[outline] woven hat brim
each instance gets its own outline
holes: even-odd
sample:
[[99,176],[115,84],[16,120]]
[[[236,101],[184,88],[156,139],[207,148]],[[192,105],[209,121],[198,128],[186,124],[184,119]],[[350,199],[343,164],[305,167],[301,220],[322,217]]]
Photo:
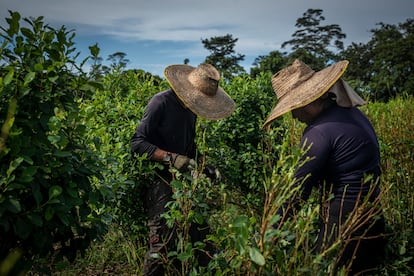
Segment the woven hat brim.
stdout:
[[170,65],[164,69],[164,75],[178,97],[193,113],[203,118],[211,120],[216,120],[225,118],[231,115],[235,108],[235,103],[225,91],[220,87],[218,87],[216,94],[212,96],[207,95],[199,91],[189,82],[188,78],[189,74],[196,68],[188,65]]
[[270,113],[262,127],[265,127],[271,123],[274,120],[282,115],[295,109],[303,107],[318,99],[330,89],[341,77],[344,73],[348,65],[348,61],[344,60],[336,63],[319,71],[314,73],[307,81],[287,93],[286,96],[280,99]]

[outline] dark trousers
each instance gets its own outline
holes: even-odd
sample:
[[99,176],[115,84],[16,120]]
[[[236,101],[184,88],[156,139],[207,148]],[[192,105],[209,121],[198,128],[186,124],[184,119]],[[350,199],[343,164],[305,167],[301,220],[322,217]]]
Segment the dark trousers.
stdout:
[[321,215],[324,219],[328,215],[327,221],[322,223],[320,229],[317,242],[317,249],[319,252],[328,248],[335,242],[340,235],[345,239],[342,246],[339,251],[339,258],[337,264],[337,269],[352,262],[349,275],[351,275],[375,268],[380,264],[383,259],[386,241],[383,236],[385,231],[385,224],[382,215],[377,218],[372,218],[368,221],[357,228],[348,235],[344,235],[343,229],[339,225],[343,226],[349,214],[353,211],[355,203],[343,203],[339,200],[333,200],[325,211],[326,213]]

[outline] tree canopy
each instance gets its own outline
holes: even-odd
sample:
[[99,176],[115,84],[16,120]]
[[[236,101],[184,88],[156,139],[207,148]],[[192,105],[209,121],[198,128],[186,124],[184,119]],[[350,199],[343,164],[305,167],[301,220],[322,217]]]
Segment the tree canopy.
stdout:
[[388,101],[398,95],[414,93],[414,79],[413,75],[414,61],[413,49],[414,41],[414,19],[409,19],[405,22],[395,25],[379,22],[376,28],[371,30],[372,38],[366,43],[352,43],[346,49],[342,41],[346,37],[338,24],[320,25],[325,19],[320,9],[308,9],[297,21],[295,26],[299,28],[292,36],[293,38],[283,43],[282,48],[290,45],[291,52],[272,51],[267,55],[256,58],[251,69],[250,76],[255,77],[261,72],[268,72],[275,73],[284,67],[290,65],[294,59],[300,59],[315,70],[319,70],[334,62],[344,59],[351,61],[344,76],[359,93],[372,100]]
[[324,65],[332,61],[336,61],[336,57],[335,50],[343,50],[344,46],[342,39],[347,38],[338,24],[322,25],[321,23],[326,19],[322,14],[324,10],[318,9],[308,9],[301,18],[298,18],[295,25],[299,29],[291,35],[293,38],[283,43],[282,48],[290,45],[293,52],[298,51],[302,54],[308,54],[314,57],[314,62],[316,63],[308,64],[314,69],[322,69]]
[[350,65],[346,73],[346,78],[352,80],[357,84],[356,87],[362,92],[367,92],[372,99],[386,101],[400,94],[414,94],[414,56],[413,52],[414,38],[414,19],[407,19],[407,21],[396,25],[381,23],[377,24],[378,28],[372,29],[372,39],[365,44],[359,44],[353,43],[345,50],[341,54],[341,59],[346,59],[350,61]]
[[205,62],[214,65],[222,74],[224,78],[228,79],[234,75],[236,75],[245,72],[243,68],[239,63],[244,60],[245,55],[240,54],[236,54],[234,48],[239,38],[233,38],[232,34],[228,34],[224,36],[218,36],[207,39],[202,39],[202,43],[207,50],[212,53],[206,57]]

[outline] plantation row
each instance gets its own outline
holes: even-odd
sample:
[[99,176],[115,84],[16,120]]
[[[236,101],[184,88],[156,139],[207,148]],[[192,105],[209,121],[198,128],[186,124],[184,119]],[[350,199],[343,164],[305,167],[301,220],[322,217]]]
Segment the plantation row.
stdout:
[[[280,232],[271,234],[271,238],[257,235],[275,217],[270,209],[279,206],[287,197],[283,192],[292,182],[292,172],[300,152],[297,145],[304,126],[288,116],[280,121],[280,125],[268,133],[260,128],[274,101],[274,96],[270,84],[270,75],[263,75],[255,79],[240,77],[223,86],[236,102],[236,112],[227,119],[215,122],[200,120],[197,128],[199,151],[207,156],[205,163],[218,165],[223,176],[223,182],[214,184],[204,179],[194,179],[178,178],[182,181],[176,188],[176,194],[186,194],[197,185],[197,192],[180,203],[180,207],[171,219],[176,221],[187,222],[194,218],[184,212],[188,206],[194,207],[198,215],[208,220],[215,230],[213,240],[226,250],[217,255],[213,266],[219,267],[223,274],[248,274],[257,275],[266,271],[279,274],[294,274],[306,271],[318,271],[322,274],[330,272],[335,261],[335,248],[329,258],[321,260],[310,252],[316,236],[318,213],[316,195],[299,217]],[[132,158],[132,165],[124,160],[129,154],[129,140],[142,115],[145,104],[154,93],[165,88],[166,83],[151,85],[153,80],[137,81],[141,76],[132,74],[118,76],[125,81],[119,81],[115,75],[107,79],[107,85],[118,83],[134,85],[123,90],[107,90],[96,93],[91,101],[82,103],[82,109],[90,112],[85,122],[91,130],[90,137],[99,137],[103,159],[107,160],[119,156],[113,163],[105,178],[122,192],[117,201],[123,210],[116,219],[116,229],[120,229],[135,245],[132,250],[140,254],[129,263],[139,272],[146,246],[145,227],[138,217],[142,216],[139,199],[139,186],[145,184],[145,174],[150,174],[151,168],[139,159]],[[371,120],[378,134],[381,149],[383,174],[381,186],[383,190],[381,201],[387,220],[387,232],[390,236],[387,252],[387,261],[378,273],[400,271],[404,273],[412,271],[413,254],[414,192],[412,183],[414,168],[412,164],[413,154],[414,103],[412,98],[399,98],[386,103],[371,103],[361,108]],[[184,258],[187,268],[191,270],[193,246],[176,250],[177,258]],[[134,256],[127,248],[125,256]],[[183,236],[183,244],[190,241]],[[143,236],[137,235],[140,230]]]

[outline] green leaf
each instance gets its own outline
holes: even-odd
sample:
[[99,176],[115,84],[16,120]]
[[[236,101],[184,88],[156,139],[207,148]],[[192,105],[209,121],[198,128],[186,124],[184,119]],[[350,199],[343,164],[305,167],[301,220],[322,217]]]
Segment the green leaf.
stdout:
[[20,14],[17,12],[11,12],[12,19],[8,18],[5,20],[9,23],[10,27],[7,31],[7,34],[11,37],[18,33],[19,27]]
[[36,65],[35,63],[34,70],[37,72],[41,72],[43,69],[43,65],[39,63],[37,63]]
[[25,87],[20,90],[20,94],[21,96],[25,96],[29,94],[31,90],[30,87]]
[[61,202],[59,199],[55,198],[54,199],[48,200],[47,204],[56,204]]
[[53,218],[54,214],[54,208],[50,206],[47,206],[46,210],[45,211],[45,217],[46,221],[50,221]]
[[13,213],[17,213],[21,211],[21,206],[19,201],[13,198],[10,198],[4,202],[4,207],[8,210]]
[[191,251],[187,251],[185,252],[179,253],[177,257],[177,259],[181,261],[181,262],[185,262],[189,260],[189,258],[190,260],[192,256]]
[[29,83],[33,81],[36,75],[36,73],[34,72],[30,72],[28,73],[27,73],[24,79],[24,84],[25,86],[29,84]]
[[14,75],[14,71],[15,70],[11,69],[4,78],[4,81],[3,79],[4,86],[7,86],[12,80]]
[[37,206],[41,206],[40,205],[43,199],[43,197],[40,191],[40,187],[39,184],[35,183],[33,183],[32,186],[32,190],[33,196],[35,199]]
[[17,183],[13,182],[15,183],[12,183],[6,186],[5,191],[19,190],[23,190],[26,189],[26,186],[22,184]]
[[40,215],[35,213],[31,213],[33,214],[28,214],[27,216],[31,223],[39,227],[41,227],[43,225],[43,221]]
[[49,77],[48,80],[53,83],[57,80],[59,76],[52,76],[54,77]]
[[70,222],[69,217],[66,213],[57,213],[57,214],[59,218],[62,222],[64,225],[69,226]]
[[53,144],[55,145],[58,144],[61,139],[61,136],[57,135],[48,135],[47,139]]
[[18,179],[18,181],[25,183],[31,182],[34,178],[32,177],[36,174],[38,167],[36,166],[31,166],[23,169],[23,173],[22,174]]
[[55,185],[49,188],[49,200],[53,199],[59,196],[62,192],[62,187]]
[[89,48],[90,52],[93,57],[98,57],[100,50],[100,49],[97,43],[91,46],[89,46]]
[[245,240],[242,236],[236,235],[233,240],[234,240],[234,245],[237,251],[240,255],[243,255],[246,249],[247,244],[247,240]]
[[51,131],[56,131],[62,128],[60,120],[55,116],[53,116],[49,118],[48,126]]
[[35,38],[32,31],[30,29],[22,27],[23,28],[20,28],[21,33],[29,39],[31,40]]
[[16,168],[18,168],[21,163],[22,163],[24,159],[21,157],[19,157],[17,158],[11,162],[7,171],[7,177],[11,177],[10,176]]
[[260,252],[256,247],[250,247],[249,250],[249,255],[251,260],[257,264],[261,266],[265,265],[265,260],[263,256]]

